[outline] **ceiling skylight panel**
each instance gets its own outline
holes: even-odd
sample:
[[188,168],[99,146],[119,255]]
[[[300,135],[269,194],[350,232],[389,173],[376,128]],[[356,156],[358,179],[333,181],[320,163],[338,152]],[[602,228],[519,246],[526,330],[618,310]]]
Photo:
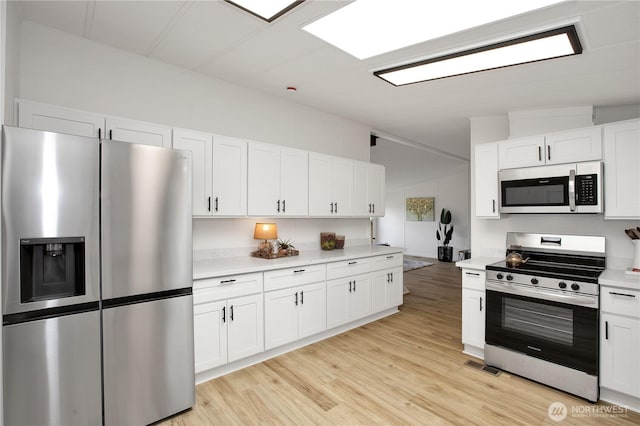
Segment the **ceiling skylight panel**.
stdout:
[[560,0],[460,0],[444,1],[422,0],[357,0],[340,9],[307,25],[303,29],[360,59],[366,58],[496,21],[561,2]]

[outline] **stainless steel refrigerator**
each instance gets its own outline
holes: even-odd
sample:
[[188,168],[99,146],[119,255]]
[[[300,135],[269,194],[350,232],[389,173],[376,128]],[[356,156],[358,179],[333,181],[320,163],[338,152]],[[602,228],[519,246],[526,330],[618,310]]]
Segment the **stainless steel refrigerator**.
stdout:
[[148,424],[193,406],[195,398],[193,342],[191,193],[191,158],[189,152],[111,141],[107,141],[4,126],[2,130],[2,239],[3,387],[5,424],[113,425]]

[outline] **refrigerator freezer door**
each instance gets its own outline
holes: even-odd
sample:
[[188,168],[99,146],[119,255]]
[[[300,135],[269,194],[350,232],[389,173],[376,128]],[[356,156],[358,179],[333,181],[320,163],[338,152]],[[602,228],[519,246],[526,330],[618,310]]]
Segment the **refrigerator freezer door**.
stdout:
[[103,275],[102,292],[103,300],[188,287],[192,287],[191,152],[112,141],[102,142],[102,195]]
[[195,384],[193,338],[193,295],[177,297],[103,309],[104,388],[105,425],[148,424],[189,408],[195,403]]
[[[2,286],[3,315],[96,301],[99,297],[99,144],[97,139],[3,126],[2,131]],[[20,286],[20,239],[57,238],[61,237],[84,237],[84,269],[85,277],[84,294],[74,296],[32,301],[28,303],[21,303]]]
[[101,402],[100,349],[100,319],[98,310],[90,312],[6,326],[3,327],[4,425],[100,425],[102,421]]

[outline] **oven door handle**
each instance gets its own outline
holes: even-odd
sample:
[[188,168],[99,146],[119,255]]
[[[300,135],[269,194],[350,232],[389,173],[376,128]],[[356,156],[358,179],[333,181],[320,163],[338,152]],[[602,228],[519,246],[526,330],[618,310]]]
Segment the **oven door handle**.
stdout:
[[599,305],[597,296],[589,297],[590,296],[577,295],[573,293],[567,294],[563,294],[559,292],[547,291],[511,283],[509,284],[498,282],[498,283],[486,280],[486,290],[494,291],[500,293],[506,293],[520,296],[529,297],[533,299],[541,299],[561,303],[572,305],[578,305],[597,309]]

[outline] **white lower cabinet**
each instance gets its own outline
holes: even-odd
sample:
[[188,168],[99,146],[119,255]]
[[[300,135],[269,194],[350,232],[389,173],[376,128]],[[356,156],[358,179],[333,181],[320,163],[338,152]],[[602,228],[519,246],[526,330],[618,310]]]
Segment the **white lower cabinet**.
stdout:
[[370,296],[371,286],[371,274],[361,274],[327,281],[327,328],[335,327],[367,316],[371,310]]
[[484,270],[470,269],[462,269],[462,342],[464,346],[463,352],[484,359],[485,332],[485,310],[486,306],[485,287],[485,278],[486,274]]
[[601,286],[600,346],[600,380],[601,394],[611,391],[628,396],[635,400],[637,406],[640,406],[640,291],[605,286]]
[[262,273],[195,281],[194,286],[194,340],[195,372],[199,373],[264,351],[264,326],[262,283]]
[[371,294],[371,312],[377,312],[401,305],[403,301],[403,271],[402,266],[403,258],[402,254],[395,254],[393,255],[379,256],[372,258],[372,267]]

